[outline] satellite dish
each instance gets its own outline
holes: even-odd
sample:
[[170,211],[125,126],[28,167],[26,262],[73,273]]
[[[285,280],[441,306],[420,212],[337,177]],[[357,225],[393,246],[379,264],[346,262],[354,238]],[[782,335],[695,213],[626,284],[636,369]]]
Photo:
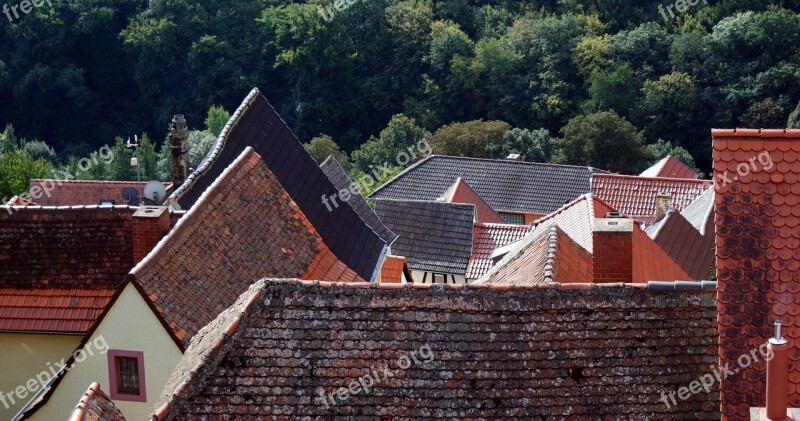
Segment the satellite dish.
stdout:
[[144,197],[154,202],[159,203],[166,197],[166,190],[162,183],[158,181],[151,181],[145,186],[144,193]]
[[158,206],[158,203],[150,199],[145,198],[141,200],[145,206]]
[[131,187],[127,187],[122,190],[122,197],[128,201],[132,201],[138,198],[139,197],[139,193],[138,192],[135,188]]

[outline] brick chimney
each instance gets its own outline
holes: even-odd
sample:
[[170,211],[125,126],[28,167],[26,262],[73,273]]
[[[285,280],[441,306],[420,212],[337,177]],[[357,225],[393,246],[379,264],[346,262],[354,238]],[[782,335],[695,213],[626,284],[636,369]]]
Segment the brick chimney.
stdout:
[[134,258],[135,263],[139,262],[148,254],[170,229],[170,214],[167,207],[159,206],[142,206],[133,214],[132,221],[132,227]]
[[593,255],[592,259],[593,269],[593,283],[633,283],[633,237],[634,223],[633,219],[621,218],[618,213],[608,213],[606,218],[599,218],[594,220],[593,229]]
[[186,120],[183,115],[175,115],[170,126],[171,158],[171,165],[174,189],[184,182],[188,176],[187,149],[188,151],[188,132]]
[[656,212],[655,216],[657,220],[663,217],[666,213],[670,207],[670,202],[671,194],[668,192],[660,192],[657,193],[655,202]]

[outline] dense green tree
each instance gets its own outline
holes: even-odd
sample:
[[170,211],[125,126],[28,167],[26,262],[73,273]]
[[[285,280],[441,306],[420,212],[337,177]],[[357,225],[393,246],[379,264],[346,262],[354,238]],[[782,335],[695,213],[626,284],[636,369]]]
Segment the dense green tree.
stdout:
[[559,152],[554,161],[558,163],[576,165],[591,166],[624,174],[636,174],[641,170],[647,157],[643,147],[643,135],[637,131],[633,125],[613,111],[605,111],[573,118],[561,131],[563,137],[556,140]]
[[590,97],[585,106],[591,111],[598,111],[614,109],[619,113],[623,115],[629,115],[629,111],[633,106],[637,98],[638,94],[634,80],[634,73],[627,65],[623,64],[608,72],[600,71],[595,71],[589,78],[589,83],[588,92]]
[[645,154],[651,158],[650,165],[651,165],[667,156],[671,156],[695,170],[697,170],[694,159],[687,150],[679,146],[673,146],[672,142],[660,139],[655,143],[645,146]]
[[392,117],[385,129],[381,131],[377,138],[373,137],[357,150],[353,151],[351,157],[356,169],[362,172],[369,172],[371,166],[376,167],[387,164],[394,166],[404,163],[398,163],[397,155],[405,150],[407,154],[410,147],[415,156],[409,156],[412,162],[424,158],[422,154],[430,152],[424,143],[430,134],[412,119],[402,114],[398,114]]
[[697,93],[693,82],[687,73],[675,72],[664,76],[655,81],[646,81],[642,89],[642,96],[637,109],[637,120],[639,124],[645,131],[647,138],[655,140],[660,136],[667,137],[677,140],[680,145],[688,144],[691,138],[693,118],[697,103]]
[[476,120],[462,123],[455,123],[441,127],[430,138],[429,142],[435,154],[461,156],[490,158],[490,154],[487,150],[487,145],[503,143],[503,135],[511,128],[508,123],[500,121],[490,121]]
[[754,103],[745,114],[740,117],[740,122],[743,127],[760,128],[783,128],[786,121],[786,116],[783,107],[775,103],[772,99],[768,99]]
[[322,134],[313,138],[312,138],[310,142],[305,144],[304,147],[315,160],[320,164],[326,160],[329,156],[333,156],[346,171],[349,171],[352,165],[347,154],[343,152],[330,136]]
[[490,157],[495,158],[502,158],[506,157],[510,154],[517,154],[521,155],[522,160],[529,162],[548,162],[552,157],[555,151],[555,141],[546,129],[540,129],[531,131],[527,129],[513,128],[504,133],[502,144],[491,143],[486,146],[486,150]]
[[20,195],[28,191],[29,180],[33,178],[45,178],[49,175],[53,167],[46,159],[42,158],[34,159],[21,150],[14,150],[4,153],[0,159],[0,198],[3,198],[3,204],[7,200],[16,195]]
[[219,136],[225,126],[230,118],[230,113],[220,106],[213,106],[208,109],[204,123],[206,132],[215,137]]

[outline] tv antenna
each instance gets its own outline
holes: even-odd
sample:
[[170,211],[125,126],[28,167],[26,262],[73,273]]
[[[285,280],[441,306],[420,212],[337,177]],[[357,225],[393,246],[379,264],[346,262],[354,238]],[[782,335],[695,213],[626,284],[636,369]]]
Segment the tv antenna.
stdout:
[[[137,175],[137,187],[141,186],[140,166],[139,151],[139,146],[138,135],[134,135],[134,142],[131,142],[130,136],[127,140],[126,147],[129,148],[134,148],[136,156],[131,158],[131,165],[136,167]],[[139,206],[143,205],[143,201],[139,199]]]

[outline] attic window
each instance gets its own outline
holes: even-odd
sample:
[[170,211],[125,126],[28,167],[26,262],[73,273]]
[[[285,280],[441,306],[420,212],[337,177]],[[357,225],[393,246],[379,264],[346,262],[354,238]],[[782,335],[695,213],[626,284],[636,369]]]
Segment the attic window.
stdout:
[[134,351],[109,350],[108,354],[108,363],[111,394],[112,400],[146,402],[146,397],[144,371],[144,360],[142,352]]
[[503,212],[499,212],[499,214],[502,218],[507,224],[524,225],[525,221],[524,214],[512,213]]

